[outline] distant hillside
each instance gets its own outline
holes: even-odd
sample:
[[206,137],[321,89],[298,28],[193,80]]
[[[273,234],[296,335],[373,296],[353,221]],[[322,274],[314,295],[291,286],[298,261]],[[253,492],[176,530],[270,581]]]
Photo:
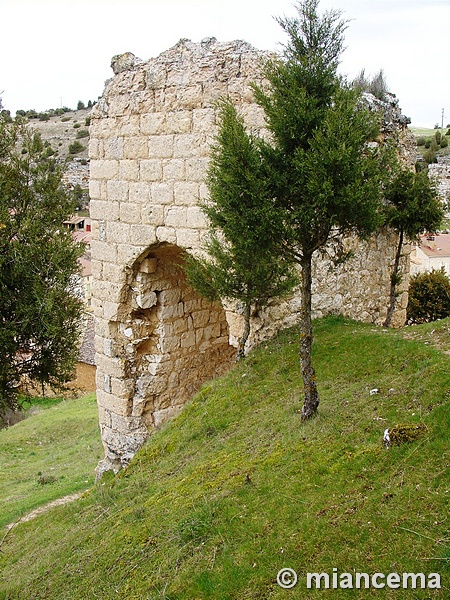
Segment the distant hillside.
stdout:
[[[321,403],[318,417],[303,424],[300,419],[301,395],[298,359],[298,333],[293,329],[260,346],[222,378],[209,382],[176,419],[163,426],[134,458],[129,468],[115,477],[106,475],[85,497],[19,524],[4,536],[0,556],[0,597],[10,600],[114,600],[255,600],[379,598],[397,600],[449,599],[450,595],[450,532],[448,518],[449,484],[450,320],[394,331],[332,317],[315,321],[316,342],[314,352]],[[351,574],[440,573],[441,589],[392,589],[385,584],[383,590],[307,589],[307,573],[324,572],[331,578],[334,572]],[[384,429],[399,424],[422,425],[422,438],[387,449],[382,446]],[[276,576],[282,568],[295,569],[299,579],[294,590],[281,589]]]
[[[29,119],[30,126],[41,133],[42,139],[49,142],[51,146],[59,158],[73,158],[88,159],[88,153],[87,149],[89,137],[88,136],[90,108],[79,110],[66,112],[60,116],[51,116],[48,121],[41,121],[38,119]],[[68,147],[77,142],[84,148],[80,151],[71,153]]]

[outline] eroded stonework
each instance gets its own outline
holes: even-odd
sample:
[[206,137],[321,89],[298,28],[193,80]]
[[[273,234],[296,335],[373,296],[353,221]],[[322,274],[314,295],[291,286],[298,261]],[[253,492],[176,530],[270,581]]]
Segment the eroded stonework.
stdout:
[[[207,224],[198,202],[208,195],[204,181],[211,143],[216,132],[216,100],[227,95],[235,102],[249,129],[257,134],[265,131],[262,110],[254,103],[250,83],[259,83],[262,53],[244,42],[219,43],[213,38],[195,44],[185,39],[156,58],[144,62],[129,53],[113,58],[114,78],[107,83],[104,94],[91,113],[90,144],[90,186],[92,229],[93,304],[96,323],[97,397],[105,457],[97,472],[126,465],[154,428],[177,413],[204,381],[228,369],[243,322],[239,310],[204,300],[188,286],[181,265],[185,252],[199,253]],[[338,269],[319,258],[315,264],[314,291],[314,315],[338,313],[369,322],[382,323],[387,309],[390,271],[395,255],[395,236],[384,234],[363,244],[352,239],[346,242],[354,257]],[[300,307],[298,293],[281,302],[275,302],[253,316],[251,345],[298,321]],[[388,120],[401,137],[407,132],[401,113],[393,101]],[[404,321],[407,298],[404,293],[398,300],[397,323]],[[408,256],[404,256],[404,270],[408,271]]]

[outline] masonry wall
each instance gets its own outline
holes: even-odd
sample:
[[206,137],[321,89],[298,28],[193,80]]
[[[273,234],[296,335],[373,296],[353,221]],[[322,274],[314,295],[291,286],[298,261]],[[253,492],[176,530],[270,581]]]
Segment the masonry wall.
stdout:
[[[129,53],[113,58],[114,78],[107,83],[104,94],[91,113],[90,146],[90,186],[92,229],[93,306],[96,322],[97,396],[105,459],[99,466],[99,473],[125,465],[155,427],[177,413],[203,381],[225,371],[232,363],[233,348],[243,326],[239,309],[206,302],[187,285],[181,266],[184,252],[199,252],[206,229],[206,220],[198,204],[208,194],[204,180],[211,143],[216,130],[215,101],[223,95],[233,98],[250,129],[257,133],[265,128],[261,109],[253,103],[250,82],[259,81],[261,53],[242,41],[222,44],[211,38],[197,44],[184,40],[158,57],[144,63]],[[347,244],[355,252],[352,260],[335,270],[324,260],[316,260],[314,285],[315,315],[342,313],[357,319],[378,323],[384,319],[389,291],[389,273],[394,259],[395,241],[390,235],[381,235],[364,244],[348,239]],[[254,314],[251,345],[298,321],[300,307],[297,293]],[[400,298],[397,323],[404,321],[405,295]],[[405,128],[400,119],[393,124],[402,132]]]

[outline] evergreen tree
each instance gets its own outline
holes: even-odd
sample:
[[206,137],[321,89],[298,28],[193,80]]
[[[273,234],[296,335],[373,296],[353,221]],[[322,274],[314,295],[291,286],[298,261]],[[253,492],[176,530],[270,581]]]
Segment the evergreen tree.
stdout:
[[18,408],[18,393],[26,390],[27,384],[48,384],[55,387],[62,385],[72,374],[78,347],[78,326],[81,313],[81,301],[73,294],[74,282],[73,274],[78,271],[77,262],[83,248],[74,243],[69,232],[64,229],[62,223],[73,210],[72,202],[62,187],[62,170],[53,159],[48,157],[40,137],[20,122],[9,123],[0,119],[0,413],[7,407]]
[[262,153],[267,176],[272,183],[271,194],[274,198],[283,230],[283,245],[286,256],[300,264],[302,273],[301,293],[302,299],[302,312],[300,328],[300,359],[304,390],[303,419],[311,418],[318,410],[319,396],[311,355],[313,336],[311,314],[312,259],[315,252],[324,250],[334,241],[341,239],[343,234],[354,233],[364,236],[372,232],[379,224],[380,189],[378,164],[380,151],[376,144],[367,144],[376,138],[378,127],[374,117],[362,104],[359,91],[352,88],[336,75],[340,55],[343,50],[344,34],[347,24],[341,18],[341,13],[333,10],[318,15],[318,0],[305,0],[297,5],[298,18],[286,18],[278,20],[288,37],[282,58],[268,60],[264,70],[268,86],[254,86],[256,100],[263,107],[272,140],[262,145]]
[[424,230],[435,231],[439,226],[444,216],[444,210],[435,185],[429,178],[426,170],[416,173],[399,165],[388,186],[386,193],[387,204],[385,208],[386,218],[386,223],[398,233],[398,241],[393,270],[391,274],[390,297],[389,306],[384,324],[385,328],[390,326],[395,307],[397,295],[397,287],[401,280],[399,273],[399,267],[404,240],[415,241]]
[[212,149],[207,179],[210,199],[202,206],[209,220],[210,234],[204,248],[209,258],[187,258],[187,273],[189,282],[204,295],[213,300],[220,299],[237,300],[241,303],[245,323],[243,335],[239,341],[238,360],[244,356],[246,342],[250,332],[250,318],[252,308],[264,306],[270,298],[277,297],[291,291],[296,281],[289,263],[281,254],[276,252],[281,234],[275,229],[276,221],[273,217],[273,202],[261,170],[261,159],[256,140],[246,132],[243,120],[229,100],[223,99],[219,104],[219,131]]

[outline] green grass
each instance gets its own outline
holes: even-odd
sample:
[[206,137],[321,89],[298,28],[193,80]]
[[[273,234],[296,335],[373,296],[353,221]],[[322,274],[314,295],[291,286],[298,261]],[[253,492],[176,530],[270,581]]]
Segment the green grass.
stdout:
[[0,430],[0,526],[12,523],[36,507],[60,497],[91,487],[93,483],[93,471],[102,453],[95,394],[81,398],[48,403],[42,402],[37,405],[49,407],[9,428]]
[[[303,424],[300,419],[301,397],[298,370],[298,342],[295,330],[282,332],[276,339],[262,345],[224,377],[205,386],[176,419],[159,429],[120,476],[103,478],[85,497],[16,526],[4,539],[0,560],[3,579],[0,585],[0,599],[122,599],[213,600],[349,598],[444,599],[449,597],[450,524],[448,518],[450,357],[443,352],[450,344],[450,321],[393,332],[333,317],[316,321],[314,354],[321,400],[319,417]],[[440,572],[443,586],[441,590],[350,589],[306,590],[306,572],[324,571],[331,574],[334,566],[341,572]],[[397,423],[426,423],[427,434],[415,443],[384,449],[381,442],[384,429]],[[295,590],[283,590],[276,584],[276,575],[283,566],[296,569],[300,580]]]
[[439,129],[431,128],[417,127],[409,126],[408,129],[417,137],[421,137],[430,138],[434,137],[436,131],[442,132],[443,130],[444,136],[448,128],[446,127],[442,130],[440,127]]

